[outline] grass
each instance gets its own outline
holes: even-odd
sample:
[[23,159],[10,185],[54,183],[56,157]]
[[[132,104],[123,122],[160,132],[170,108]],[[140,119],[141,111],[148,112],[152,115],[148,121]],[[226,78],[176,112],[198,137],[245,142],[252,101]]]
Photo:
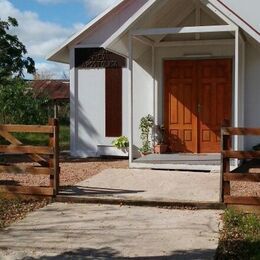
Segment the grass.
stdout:
[[260,216],[255,215],[251,214],[240,213],[234,210],[227,210],[224,214],[223,221],[224,219],[224,226],[223,230],[221,234],[221,238],[217,256],[217,259],[251,259],[253,260],[260,259]]
[[[18,139],[24,144],[28,145],[43,146],[48,145],[48,138],[49,138],[47,134],[29,133],[15,133],[14,136]],[[60,128],[60,134],[59,138],[60,146],[60,150],[69,150],[70,131],[69,126],[61,125]],[[9,143],[2,139],[4,138],[0,138],[0,144],[7,144]]]
[[60,126],[60,137],[59,135],[60,148],[61,152],[63,150],[69,150],[70,148],[70,141],[69,143],[70,137],[70,128],[71,127],[67,126],[62,125],[64,126]]

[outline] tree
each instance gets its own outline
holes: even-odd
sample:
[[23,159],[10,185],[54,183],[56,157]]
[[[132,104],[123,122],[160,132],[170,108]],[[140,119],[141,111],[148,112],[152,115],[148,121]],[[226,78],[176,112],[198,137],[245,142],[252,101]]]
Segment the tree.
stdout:
[[49,99],[43,96],[41,97],[36,97],[35,93],[32,89],[28,83],[21,79],[17,78],[9,81],[5,84],[0,87],[0,104],[1,108],[0,113],[0,123],[9,124],[45,124],[48,120],[48,109]]
[[8,17],[7,21],[0,20],[0,82],[2,83],[6,80],[8,80],[11,76],[15,75],[18,77],[22,77],[24,68],[29,74],[35,73],[35,64],[33,59],[29,57],[24,57],[27,53],[26,47],[21,43],[16,35],[11,35],[9,32],[12,27],[17,27],[19,22],[14,18]]

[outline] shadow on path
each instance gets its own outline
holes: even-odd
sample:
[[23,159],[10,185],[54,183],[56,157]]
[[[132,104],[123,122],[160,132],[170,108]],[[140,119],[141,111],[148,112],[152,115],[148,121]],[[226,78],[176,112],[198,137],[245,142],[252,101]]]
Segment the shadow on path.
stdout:
[[207,250],[199,249],[187,251],[177,251],[167,256],[154,256],[132,257],[122,257],[118,251],[108,247],[99,249],[87,248],[80,248],[76,250],[72,251],[65,252],[61,254],[54,256],[42,256],[38,258],[28,257],[23,258],[22,260],[54,260],[71,259],[75,260],[92,259],[97,259],[101,260],[110,259],[120,259],[124,260],[131,259],[138,260],[145,259],[143,260],[149,259],[153,260],[178,259],[182,260],[189,259],[210,259],[214,258],[215,250]]
[[62,187],[59,193],[60,195],[81,196],[87,195],[90,196],[102,195],[102,196],[106,195],[133,194],[138,193],[142,193],[146,191],[142,190],[132,190],[116,189],[106,188],[96,187],[76,186],[73,186],[69,187]]

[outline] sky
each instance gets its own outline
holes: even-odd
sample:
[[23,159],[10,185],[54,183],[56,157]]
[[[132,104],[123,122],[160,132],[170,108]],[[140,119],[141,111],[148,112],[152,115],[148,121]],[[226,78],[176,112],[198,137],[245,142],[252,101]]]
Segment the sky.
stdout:
[[[11,32],[17,35],[19,39],[26,47],[28,52],[27,56],[31,57],[35,60],[37,72],[49,74],[54,78],[62,78],[65,72],[68,76],[68,65],[46,61],[45,57],[53,50],[63,43],[65,40],[78,31],[86,24],[96,16],[107,8],[114,4],[118,0],[0,0],[0,17],[2,20],[6,20],[8,16],[16,18],[20,26]],[[25,78],[31,78],[26,73]]]

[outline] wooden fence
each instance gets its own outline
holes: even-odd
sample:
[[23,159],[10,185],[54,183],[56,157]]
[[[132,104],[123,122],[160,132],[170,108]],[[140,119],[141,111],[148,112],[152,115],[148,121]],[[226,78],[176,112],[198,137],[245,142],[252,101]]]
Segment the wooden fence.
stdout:
[[[260,151],[234,151],[231,149],[232,137],[235,136],[260,136],[260,128],[239,128],[223,127],[221,133],[222,131],[222,167],[221,171],[222,187],[222,201],[227,204],[248,205],[255,205],[260,206],[260,197],[231,196],[230,181],[241,182],[260,182]],[[243,161],[245,167],[239,167],[235,170],[231,171],[230,159],[238,159]],[[252,160],[255,160],[256,163],[251,164]]]
[[[59,125],[57,119],[50,119],[48,125],[0,125],[0,135],[11,144],[7,145],[0,145],[0,153],[4,155],[26,155],[34,163],[33,166],[25,166],[17,164],[0,164],[0,173],[29,174],[36,175],[45,175],[49,176],[49,186],[43,187],[16,186],[4,185],[0,185],[0,193],[6,193],[27,195],[46,196],[54,196],[58,193],[59,185],[59,175],[60,171],[59,162]],[[37,146],[25,145],[11,133],[28,133],[49,134],[49,142],[48,146]]]

